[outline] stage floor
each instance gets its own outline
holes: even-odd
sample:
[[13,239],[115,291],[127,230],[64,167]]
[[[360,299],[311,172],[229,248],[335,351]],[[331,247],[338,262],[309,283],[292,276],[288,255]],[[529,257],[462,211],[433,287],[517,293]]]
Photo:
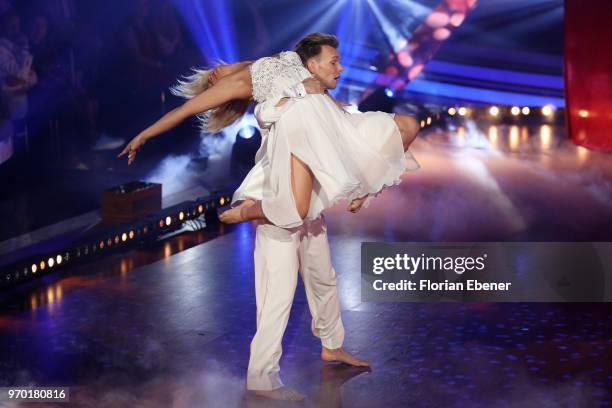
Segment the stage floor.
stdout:
[[[73,406],[158,406],[195,407],[269,406],[265,400],[244,395],[244,384],[250,341],[255,330],[255,310],[252,261],[253,227],[247,223],[220,234],[217,238],[170,256],[173,249],[154,248],[117,256],[72,271],[57,280],[16,297],[4,305],[0,325],[0,376],[2,385],[70,386]],[[359,285],[359,237],[331,233],[333,259],[339,276],[339,288],[346,331],[345,348],[374,363],[371,373],[323,363],[318,357],[320,344],[310,331],[310,316],[301,283],[298,289],[285,339],[281,370],[285,382],[307,394],[310,406],[341,406],[360,407],[383,406],[597,406],[598,402],[612,403],[612,308],[610,304],[557,304],[361,303]],[[136,267],[142,259],[159,256],[160,260]]]
[[[416,142],[415,155],[424,169],[406,176],[402,185],[385,191],[371,206],[354,216],[338,206],[327,213],[333,261],[337,272],[348,350],[373,362],[371,372],[322,363],[319,358],[320,344],[310,331],[310,315],[300,281],[283,345],[281,374],[285,383],[308,395],[305,406],[340,407],[406,406],[423,407],[456,406],[482,407],[609,406],[612,400],[612,304],[463,303],[363,303],[360,298],[359,253],[361,241],[609,240],[612,211],[609,202],[610,168],[605,155],[575,151],[561,144],[554,155],[525,151],[456,148],[455,141],[441,134]],[[184,407],[285,406],[244,394],[250,341],[256,329],[252,255],[255,229],[249,223],[176,237],[152,247],[111,256],[13,291],[0,305],[0,386],[70,386],[72,406],[97,407]]]

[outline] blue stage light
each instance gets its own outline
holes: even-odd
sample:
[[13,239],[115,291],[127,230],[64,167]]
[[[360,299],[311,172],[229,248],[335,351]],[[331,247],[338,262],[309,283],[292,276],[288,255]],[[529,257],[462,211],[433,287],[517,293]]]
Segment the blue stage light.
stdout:
[[385,93],[389,98],[393,98],[395,95],[395,93],[393,89],[389,88],[385,88]]
[[219,60],[231,63],[235,62],[239,60],[239,56],[236,37],[236,31],[230,2],[211,0],[175,0],[175,5],[182,17],[185,24],[189,29],[196,43],[209,63]]
[[247,125],[249,126],[242,127],[238,132],[238,136],[245,139],[249,139],[255,135],[256,130],[253,126]]

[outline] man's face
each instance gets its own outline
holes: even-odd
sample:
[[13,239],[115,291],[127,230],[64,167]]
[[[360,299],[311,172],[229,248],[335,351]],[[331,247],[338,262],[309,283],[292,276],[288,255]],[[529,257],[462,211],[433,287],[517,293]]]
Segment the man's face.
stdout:
[[314,77],[320,80],[327,89],[335,89],[337,85],[337,80],[341,73],[344,69],[340,63],[340,57],[336,49],[328,45],[322,45],[320,54],[309,59],[306,64],[306,68],[312,73]]

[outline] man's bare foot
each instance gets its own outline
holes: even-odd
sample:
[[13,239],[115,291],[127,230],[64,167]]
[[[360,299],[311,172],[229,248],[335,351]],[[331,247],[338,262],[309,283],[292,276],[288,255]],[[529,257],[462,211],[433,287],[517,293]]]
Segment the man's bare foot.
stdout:
[[229,224],[233,224],[242,222],[246,220],[243,215],[243,210],[255,204],[255,200],[247,199],[237,206],[225,211],[219,215],[219,220],[224,223]]
[[362,197],[353,199],[347,209],[351,212],[353,213],[357,213],[361,208],[367,197],[367,195]]
[[370,363],[364,360],[358,359],[342,348],[334,349],[330,349],[323,347],[321,353],[321,359],[325,361],[334,362],[340,362],[354,366],[363,367],[370,367]]
[[289,388],[283,385],[282,387],[271,390],[254,390],[252,391],[255,395],[276,400],[295,401],[302,401],[306,398],[304,395],[293,389]]

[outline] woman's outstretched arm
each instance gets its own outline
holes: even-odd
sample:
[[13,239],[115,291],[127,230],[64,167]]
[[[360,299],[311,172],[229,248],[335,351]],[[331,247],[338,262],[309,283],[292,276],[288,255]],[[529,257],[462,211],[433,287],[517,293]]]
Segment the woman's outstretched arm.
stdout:
[[189,117],[209,110],[217,107],[231,100],[238,99],[249,99],[252,93],[250,73],[246,67],[220,79],[210,88],[189,100],[180,106],[168,112],[153,124],[141,132],[128,143],[118,157],[128,154],[128,164],[130,164],[135,160],[136,151],[150,139],[175,127]]

